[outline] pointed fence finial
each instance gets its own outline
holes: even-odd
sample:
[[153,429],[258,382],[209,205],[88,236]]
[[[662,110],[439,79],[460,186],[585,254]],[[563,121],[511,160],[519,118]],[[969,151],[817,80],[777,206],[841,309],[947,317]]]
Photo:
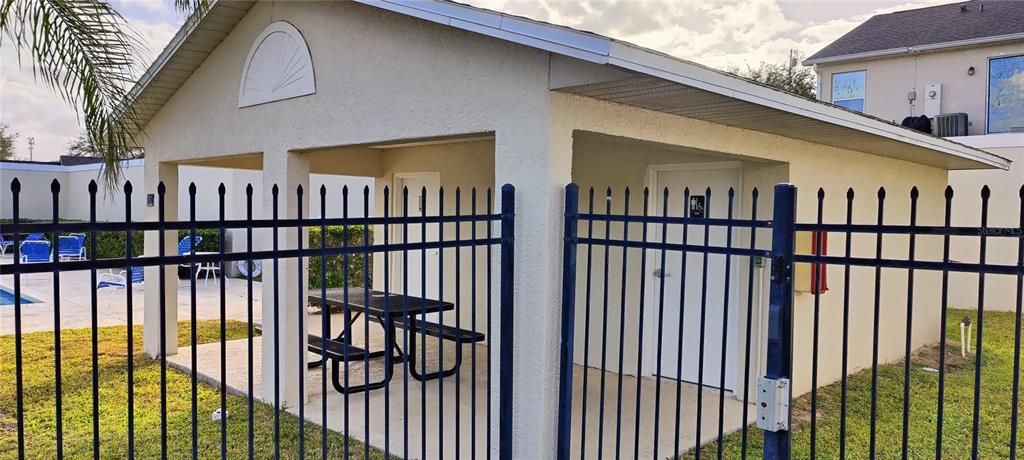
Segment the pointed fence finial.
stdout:
[[197,188],[195,182],[191,182],[188,189],[189,190],[189,194],[194,196],[196,194]]
[[51,183],[51,192],[56,193],[60,191],[60,185],[59,181],[55,178],[54,178]]
[[126,194],[130,194],[133,190],[133,186],[130,180],[125,182],[123,189]]
[[919,196],[919,189],[915,186],[913,186],[910,193],[910,197],[913,199],[917,199]]
[[95,180],[91,180],[88,187],[90,194],[95,194],[98,190],[98,186]]

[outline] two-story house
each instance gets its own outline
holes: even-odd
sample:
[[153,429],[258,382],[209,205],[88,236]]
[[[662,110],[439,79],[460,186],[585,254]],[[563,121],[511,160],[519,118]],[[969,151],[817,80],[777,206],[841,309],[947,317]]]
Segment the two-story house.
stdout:
[[[993,191],[989,211],[989,226],[1020,227],[1021,202],[1015,199],[1024,181],[1024,1],[972,0],[874,16],[805,60],[804,65],[814,66],[818,79],[818,99],[897,123],[908,117],[928,116],[932,133],[968,145],[984,149],[1014,161],[1009,171],[950,171],[948,180],[956,193],[953,204],[953,225],[979,225],[981,212],[980,188],[987,184]],[[990,277],[983,301],[986,309],[1013,310],[1020,299],[1013,277]],[[1015,238],[989,238],[988,260],[1011,264],[1018,263],[1018,244]],[[979,301],[976,279],[950,292],[950,307],[975,307]],[[980,252],[977,243],[960,242],[953,238],[950,257],[963,261],[978,261]],[[891,215],[892,220],[907,218]]]

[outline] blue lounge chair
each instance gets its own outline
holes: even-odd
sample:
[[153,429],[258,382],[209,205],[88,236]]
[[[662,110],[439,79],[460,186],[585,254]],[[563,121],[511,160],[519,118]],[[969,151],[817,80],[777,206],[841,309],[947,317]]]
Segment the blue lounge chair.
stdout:
[[60,236],[58,239],[58,260],[62,261],[69,260],[76,260],[80,261],[86,259],[86,253],[84,245],[84,235],[71,235],[67,236]]
[[33,263],[52,262],[52,257],[50,242],[44,240],[30,240],[22,243],[20,247],[21,259],[21,263]]
[[14,240],[7,237],[3,235],[0,235],[0,254],[5,254],[8,248],[14,245]]
[[42,233],[31,233],[23,240],[26,241],[46,241],[46,236]]
[[96,289],[112,288],[115,289],[123,289],[127,287],[129,282],[134,286],[144,283],[144,267],[129,267],[129,270],[123,270],[116,274],[112,272],[108,273],[100,273]]
[[196,235],[194,243],[193,244],[192,240],[189,235],[187,235],[179,241],[178,248],[178,256],[189,255],[191,252],[193,247],[197,248],[202,241],[202,236]]

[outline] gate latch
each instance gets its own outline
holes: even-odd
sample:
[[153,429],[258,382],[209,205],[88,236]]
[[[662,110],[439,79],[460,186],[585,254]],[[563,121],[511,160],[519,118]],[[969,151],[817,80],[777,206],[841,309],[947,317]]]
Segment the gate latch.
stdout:
[[758,380],[756,401],[757,407],[757,427],[767,431],[775,432],[789,429],[790,391],[790,380],[785,378],[773,379],[762,377]]

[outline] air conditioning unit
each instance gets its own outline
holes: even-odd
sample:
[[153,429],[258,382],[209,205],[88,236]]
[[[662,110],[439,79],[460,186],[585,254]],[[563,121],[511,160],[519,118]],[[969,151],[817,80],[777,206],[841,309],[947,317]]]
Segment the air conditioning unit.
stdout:
[[932,124],[933,130],[933,134],[939,137],[966,136],[968,133],[968,119],[966,113],[952,113],[948,114],[942,114],[935,116],[934,120]]

